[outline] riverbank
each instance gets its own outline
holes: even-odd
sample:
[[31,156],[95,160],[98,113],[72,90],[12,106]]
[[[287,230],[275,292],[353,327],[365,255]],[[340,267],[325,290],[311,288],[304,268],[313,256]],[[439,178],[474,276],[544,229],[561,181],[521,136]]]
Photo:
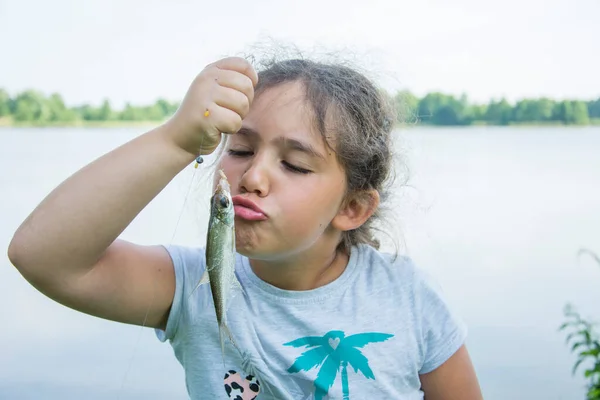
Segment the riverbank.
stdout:
[[[15,121],[9,117],[0,118],[0,128],[4,127],[17,128],[67,128],[71,127],[80,128],[116,128],[139,127],[153,127],[161,124],[165,120],[142,120],[138,121],[118,120],[96,121],[85,120],[48,122],[22,121]],[[440,125],[424,123],[409,123],[397,124],[397,128],[416,128],[420,127],[435,128],[450,128],[454,127],[459,128],[490,126],[523,127],[569,127],[578,126],[582,127],[589,126],[600,126],[600,118],[595,119],[591,119],[589,124],[583,125],[573,125],[565,124],[559,121],[537,122],[512,122],[507,125],[490,124],[483,121],[476,121],[469,125]]]
[[117,120],[99,121],[79,120],[66,122],[64,121],[48,122],[22,121],[15,121],[10,118],[0,118],[0,127],[21,128],[53,128],[86,127],[109,128],[135,127],[156,126],[164,121],[157,121],[145,120],[137,121]]

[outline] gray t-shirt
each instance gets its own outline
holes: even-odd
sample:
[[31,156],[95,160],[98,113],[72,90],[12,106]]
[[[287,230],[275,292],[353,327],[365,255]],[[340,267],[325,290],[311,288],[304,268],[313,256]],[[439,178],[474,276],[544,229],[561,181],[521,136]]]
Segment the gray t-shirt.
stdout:
[[156,330],[157,337],[163,342],[169,340],[176,356],[184,369],[187,389],[191,399],[295,399],[423,399],[419,375],[436,369],[458,350],[466,338],[466,326],[457,318],[443,298],[440,289],[433,280],[406,257],[399,256],[395,259],[367,245],[360,245],[352,249],[347,267],[340,277],[328,285],[310,291],[289,291],[280,289],[263,281],[254,274],[246,257],[236,254],[236,274],[245,292],[233,297],[227,316],[228,325],[243,356],[226,340],[223,359],[210,285],[202,285],[190,296],[205,268],[204,249],[175,246],[166,246],[175,264],[176,289],[166,331]]

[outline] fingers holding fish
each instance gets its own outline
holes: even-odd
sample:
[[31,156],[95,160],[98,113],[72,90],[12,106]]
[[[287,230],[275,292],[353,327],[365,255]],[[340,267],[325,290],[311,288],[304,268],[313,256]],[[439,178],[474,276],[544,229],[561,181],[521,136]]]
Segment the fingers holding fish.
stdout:
[[167,122],[170,127],[169,134],[176,144],[195,155],[206,155],[212,153],[221,141],[221,133],[235,133],[241,128],[241,120],[247,115],[254,97],[254,87],[258,79],[256,72],[248,61],[242,58],[234,57],[229,57],[208,65],[195,77],[175,115]]
[[249,76],[243,74],[236,71],[232,70],[219,69],[215,78],[216,81],[221,87],[228,88],[235,90],[243,94],[247,97],[249,105],[251,104],[254,98],[254,88],[255,84]]
[[220,106],[215,104],[214,106],[210,108],[210,118],[212,119],[211,123],[219,133],[232,134],[236,133],[241,128],[242,124],[242,119],[239,114],[232,110],[228,108]]
[[238,114],[241,120],[249,113],[250,104],[250,99],[243,93],[234,89],[226,87],[219,87],[215,92],[213,96],[213,100],[216,105],[226,108]]
[[250,79],[253,87],[258,83],[258,77],[257,73],[251,64],[246,59],[239,57],[227,57],[210,64],[221,70],[230,71],[234,71],[247,77]]

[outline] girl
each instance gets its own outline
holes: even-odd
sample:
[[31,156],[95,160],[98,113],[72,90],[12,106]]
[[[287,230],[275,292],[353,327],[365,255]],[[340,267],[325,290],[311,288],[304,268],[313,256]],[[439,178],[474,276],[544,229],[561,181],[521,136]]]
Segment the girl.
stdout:
[[[466,329],[444,302],[437,287],[409,259],[381,253],[371,231],[391,168],[390,137],[395,116],[376,87],[359,73],[345,67],[295,59],[273,64],[259,74],[242,58],[226,58],[207,66],[193,81],[178,111],[169,121],[90,163],[57,187],[19,227],[8,249],[10,260],[34,287],[65,306],[102,318],[153,327],[161,341],[169,341],[185,371],[188,393],[192,399],[324,399],[390,399],[475,400],[483,398],[465,345]],[[241,352],[226,351],[224,371],[219,337],[209,285],[194,290],[205,268],[204,249],[175,246],[142,246],[117,239],[121,232],[176,175],[200,155],[212,154],[226,134],[217,167],[228,177],[235,206],[236,274],[245,292],[233,299],[228,313],[228,325]]]

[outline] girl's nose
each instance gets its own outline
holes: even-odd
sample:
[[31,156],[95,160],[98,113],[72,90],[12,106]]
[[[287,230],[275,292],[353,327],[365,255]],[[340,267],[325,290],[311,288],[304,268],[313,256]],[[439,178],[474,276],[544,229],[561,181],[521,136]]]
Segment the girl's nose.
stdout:
[[250,162],[248,169],[244,173],[240,182],[240,185],[243,192],[255,193],[260,197],[266,196],[269,192],[270,187],[268,173],[268,169],[264,161],[260,161],[257,157]]

